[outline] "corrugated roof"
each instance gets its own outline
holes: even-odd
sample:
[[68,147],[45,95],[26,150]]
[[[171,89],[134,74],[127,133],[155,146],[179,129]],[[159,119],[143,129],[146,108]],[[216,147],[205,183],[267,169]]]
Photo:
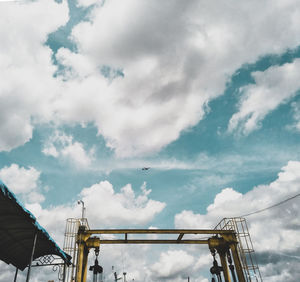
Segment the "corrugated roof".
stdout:
[[38,234],[34,256],[34,259],[42,256],[51,254],[60,256],[69,266],[71,257],[60,249],[60,248],[50,236],[44,228],[40,226],[33,214],[25,208],[22,205],[15,196],[5,185],[0,179],[0,260],[13,265],[23,271],[30,262],[30,260],[35,232]]

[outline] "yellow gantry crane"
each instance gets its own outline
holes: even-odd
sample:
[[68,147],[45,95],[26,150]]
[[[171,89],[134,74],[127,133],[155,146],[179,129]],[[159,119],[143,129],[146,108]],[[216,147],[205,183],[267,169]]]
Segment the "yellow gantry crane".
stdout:
[[[77,239],[78,251],[77,256],[76,275],[75,282],[86,282],[87,274],[87,266],[89,250],[92,248],[99,250],[100,245],[109,244],[202,244],[206,244],[214,257],[214,264],[210,272],[217,275],[221,278],[221,272],[225,282],[246,282],[242,266],[237,247],[238,243],[235,232],[231,230],[201,229],[99,229],[89,230],[83,225],[81,225],[78,230]],[[134,239],[134,234],[154,234],[177,235],[177,239]],[[110,234],[122,236],[122,239],[101,239],[98,237],[92,235],[99,235]],[[207,235],[212,236],[207,239],[195,239],[194,237],[188,236],[190,238],[182,238],[186,235]],[[218,266],[215,256],[217,254],[219,255],[221,266]]]

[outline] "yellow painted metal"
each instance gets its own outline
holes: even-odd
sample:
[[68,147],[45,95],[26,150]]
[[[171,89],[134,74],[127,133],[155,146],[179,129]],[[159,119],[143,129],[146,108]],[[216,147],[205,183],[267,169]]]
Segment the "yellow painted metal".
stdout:
[[84,242],[78,242],[78,255],[77,262],[76,277],[76,282],[82,282],[83,280],[83,267],[84,255],[84,251],[85,247]]
[[[89,237],[86,242],[86,246],[90,249],[91,248],[99,248],[100,246],[100,238],[96,237]],[[102,244],[102,241],[101,242]]]
[[220,250],[218,250],[218,252],[220,259],[223,270],[223,274],[224,276],[225,282],[231,282],[230,273],[229,275],[229,270],[226,258],[226,251]]
[[82,265],[82,282],[86,281],[87,275],[87,271],[88,257],[89,249],[86,247],[84,250]]
[[230,282],[231,280],[230,276],[227,262],[226,257],[226,252],[228,251],[230,244],[236,243],[236,239],[234,234],[231,231],[231,234],[227,234],[223,235],[225,237],[213,237],[208,240],[208,244],[210,249],[216,249],[219,255],[221,263],[223,270],[223,274],[225,281],[226,282]]
[[95,230],[91,229],[86,231],[86,234],[180,234],[231,234],[234,233],[230,230],[225,230],[203,229],[93,229]]
[[154,240],[148,239],[134,239],[130,240],[122,239],[110,239],[112,240],[105,239],[101,239],[101,243],[102,245],[105,244],[208,244],[208,240],[170,240],[152,239]]
[[[230,276],[226,259],[226,250],[231,249],[239,282],[245,282],[245,280],[241,264],[236,248],[237,242],[234,231],[228,230],[220,230],[198,229],[109,229],[87,230],[81,225],[78,232],[77,242],[78,246],[78,261],[76,273],[76,282],[86,282],[88,253],[91,248],[99,248],[100,244],[207,244],[210,249],[216,249],[220,256],[221,262],[224,272],[225,281],[230,282]],[[128,239],[128,234],[176,234],[179,236],[175,239]],[[101,239],[97,237],[90,237],[94,234],[124,234],[124,239]],[[203,235],[204,234],[215,235],[207,240],[201,239],[182,239],[185,234]]]
[[240,260],[242,264],[244,274],[247,280],[263,281],[260,272],[254,250],[253,245],[247,224],[246,219],[241,217],[233,217],[231,218],[223,218],[217,225],[214,229],[223,230],[231,230],[235,232],[238,242],[237,247],[239,255]]
[[241,282],[246,282],[244,275],[242,265],[239,256],[237,248],[237,243],[233,243],[229,245],[232,253],[234,263],[236,270],[237,275],[238,277],[238,281]]
[[77,240],[78,248],[77,268],[76,269],[76,282],[84,282],[86,281],[87,263],[87,259],[89,250],[86,244],[86,243],[90,236],[90,234],[86,234],[85,226],[80,226],[78,232]]

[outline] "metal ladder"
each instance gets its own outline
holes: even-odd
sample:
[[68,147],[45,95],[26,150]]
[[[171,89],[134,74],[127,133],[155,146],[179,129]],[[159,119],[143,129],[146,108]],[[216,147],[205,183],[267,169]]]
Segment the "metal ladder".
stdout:
[[250,235],[246,221],[246,219],[241,217],[234,217],[232,218],[225,218],[221,220],[215,228],[221,230],[232,230],[236,232],[237,239],[239,244],[238,245],[238,252],[242,263],[244,274],[248,282],[259,282],[263,281],[259,269],[256,258],[255,253]]

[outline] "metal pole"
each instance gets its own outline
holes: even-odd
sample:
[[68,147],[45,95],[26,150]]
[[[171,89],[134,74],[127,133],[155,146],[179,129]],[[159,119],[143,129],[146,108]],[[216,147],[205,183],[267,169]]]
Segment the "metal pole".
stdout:
[[31,265],[32,263],[35,250],[37,238],[37,231],[34,236],[34,238],[32,250],[30,261],[29,265],[28,266],[28,270],[27,275],[26,282],[29,282],[30,275]]
[[63,270],[63,282],[67,281],[66,280],[66,263],[64,263]]
[[14,282],[16,282],[17,281],[18,269],[17,267],[16,269],[14,278]]
[[237,245],[238,244],[234,243],[230,245],[230,247],[232,254],[235,267],[239,282],[246,282],[246,279],[245,279],[242,265],[240,261],[239,255],[237,249]]
[[226,254],[224,250],[218,250],[218,252],[220,259],[223,270],[223,274],[224,276],[225,282],[231,282],[228,266],[226,259]]
[[75,281],[78,282],[82,282],[83,272],[83,268],[84,250],[84,243],[80,241],[78,243],[78,256],[76,270],[76,277]]

